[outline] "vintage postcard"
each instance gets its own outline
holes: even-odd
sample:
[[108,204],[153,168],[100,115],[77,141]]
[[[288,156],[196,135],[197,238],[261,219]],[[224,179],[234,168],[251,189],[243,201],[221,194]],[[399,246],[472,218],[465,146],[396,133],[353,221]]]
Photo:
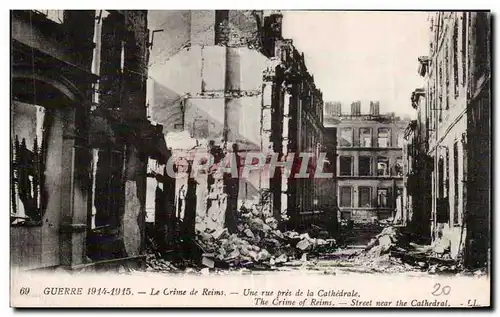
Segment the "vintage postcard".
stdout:
[[10,156],[10,292],[12,307],[154,307],[477,308],[491,307],[491,196],[492,20],[490,11],[324,11],[270,10],[15,10],[10,12],[11,47]]

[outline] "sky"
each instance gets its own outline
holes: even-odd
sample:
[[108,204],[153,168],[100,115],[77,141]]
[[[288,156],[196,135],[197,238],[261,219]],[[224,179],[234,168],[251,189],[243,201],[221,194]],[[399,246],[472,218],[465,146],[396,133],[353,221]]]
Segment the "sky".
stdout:
[[411,92],[415,89],[423,86],[423,79],[417,74],[419,56],[428,55],[428,33],[427,12],[366,12],[284,11],[283,37],[292,39],[296,48],[304,54],[307,67],[310,73],[314,75],[316,86],[322,90],[324,101],[342,101],[342,112],[349,112],[351,102],[358,100],[362,101],[361,112],[368,112],[370,100],[380,100],[380,113],[395,112],[402,115],[415,115],[410,103]]

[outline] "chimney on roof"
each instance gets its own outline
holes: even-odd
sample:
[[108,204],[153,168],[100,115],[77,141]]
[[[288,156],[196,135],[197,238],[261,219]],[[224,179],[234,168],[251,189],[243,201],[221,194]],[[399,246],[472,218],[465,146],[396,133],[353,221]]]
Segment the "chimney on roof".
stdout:
[[370,115],[377,116],[381,113],[380,112],[379,101],[374,101],[376,102],[370,101]]
[[356,101],[351,104],[351,115],[356,116],[362,115],[361,114],[361,103],[360,101]]
[[335,102],[333,105],[333,112],[335,116],[341,116],[342,112],[341,110],[341,106],[342,106],[340,102]]

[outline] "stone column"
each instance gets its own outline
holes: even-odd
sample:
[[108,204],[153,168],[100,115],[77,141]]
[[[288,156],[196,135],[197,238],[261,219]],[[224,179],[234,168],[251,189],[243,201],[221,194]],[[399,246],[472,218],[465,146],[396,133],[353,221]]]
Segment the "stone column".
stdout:
[[77,139],[75,126],[76,112],[76,108],[69,108],[63,111],[63,130],[61,188],[61,209],[60,244],[61,249],[60,256],[60,262],[62,266],[74,267],[84,262],[86,241],[87,217],[87,184],[85,175],[86,163],[86,150],[77,146]]

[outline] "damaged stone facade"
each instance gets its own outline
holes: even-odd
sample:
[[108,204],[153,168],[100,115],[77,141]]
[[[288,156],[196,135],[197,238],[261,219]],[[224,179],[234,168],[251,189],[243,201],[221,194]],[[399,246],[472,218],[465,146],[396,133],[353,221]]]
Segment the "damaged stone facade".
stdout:
[[142,257],[144,249],[145,185],[147,157],[160,158],[162,135],[146,118],[146,84],[148,49],[147,11],[65,10],[12,11],[12,91],[11,118],[13,123],[11,133],[12,146],[11,259],[14,266],[30,269],[60,266],[74,269],[98,265],[103,261],[123,260]]
[[325,117],[325,126],[332,126],[337,128],[337,159],[338,195],[341,219],[350,220],[360,223],[365,223],[390,218],[394,218],[398,223],[403,221],[402,211],[403,207],[403,134],[409,120],[395,115],[394,113],[384,114],[379,113],[379,102],[370,102],[370,113],[366,114],[361,113],[361,103],[359,101],[351,103],[351,114],[342,114],[340,102],[331,104],[335,109],[330,109],[329,113],[341,115]]
[[419,59],[421,64],[420,73],[426,80],[425,93],[429,139],[428,155],[432,157],[434,164],[432,179],[432,206],[431,229],[433,242],[442,244],[445,250],[454,258],[460,258],[467,267],[481,267],[487,263],[490,250],[490,206],[491,114],[491,68],[491,21],[489,12],[441,12],[430,15],[430,55]]
[[[148,97],[151,119],[163,125],[167,146],[178,160],[175,167],[191,171],[194,165],[192,153],[211,153],[218,161],[226,163],[232,154],[236,154],[236,163],[241,171],[249,152],[262,153],[265,157],[277,152],[282,157],[290,151],[312,150],[315,154],[320,150],[312,147],[322,140],[321,114],[322,110],[321,92],[315,88],[313,79],[307,72],[302,55],[298,53],[289,40],[284,40],[281,35],[281,14],[275,12],[223,10],[219,11],[150,11],[150,30],[164,29],[155,34],[151,57]],[[166,202],[165,214],[171,215],[170,227],[165,223],[158,228],[157,220],[153,219],[156,229],[165,232],[188,232],[220,229],[226,226],[231,233],[237,229],[234,220],[238,210],[258,208],[262,214],[278,218],[299,205],[294,201],[286,203],[292,192],[284,185],[288,182],[278,173],[272,176],[261,170],[251,170],[247,177],[232,178],[216,169],[195,176],[168,180],[165,167],[161,165],[157,172],[151,173],[150,187],[165,188],[165,182],[172,183],[170,200],[175,196],[173,205]],[[312,184],[306,194],[311,197]],[[298,140],[308,133],[305,141]],[[335,202],[328,205],[334,208]],[[302,127],[302,133],[296,128]]]
[[[309,73],[305,64],[304,57],[293,45],[292,41],[280,39],[276,41],[276,50],[272,58],[279,57],[281,62],[275,72],[274,91],[275,105],[273,122],[278,123],[271,132],[271,139],[274,147],[274,151],[285,156],[295,154],[297,167],[302,161],[297,157],[299,153],[312,153],[312,165],[321,164],[318,160],[320,153],[325,153],[327,162],[323,165],[322,171],[335,174],[336,166],[330,162],[335,162],[336,148],[335,143],[336,139],[329,129],[329,136],[323,125],[323,105],[322,92],[316,88],[313,76]],[[278,176],[272,180],[274,197],[278,198],[279,188],[286,196],[275,200],[275,210],[280,210],[290,218],[290,226],[295,229],[303,229],[312,223],[320,223],[335,233],[337,224],[337,204],[335,192],[336,188],[336,177],[325,179],[314,178],[314,169],[309,171],[310,177],[298,179],[292,176],[287,179]]]
[[423,243],[430,243],[431,235],[430,226],[432,205],[432,183],[433,159],[428,154],[428,144],[429,132],[426,119],[427,115],[427,109],[425,105],[425,90],[420,88],[415,90],[412,94],[411,98],[412,106],[417,112],[417,119],[410,121],[405,131],[403,151],[404,179],[404,202],[403,223],[409,227],[417,240]]

